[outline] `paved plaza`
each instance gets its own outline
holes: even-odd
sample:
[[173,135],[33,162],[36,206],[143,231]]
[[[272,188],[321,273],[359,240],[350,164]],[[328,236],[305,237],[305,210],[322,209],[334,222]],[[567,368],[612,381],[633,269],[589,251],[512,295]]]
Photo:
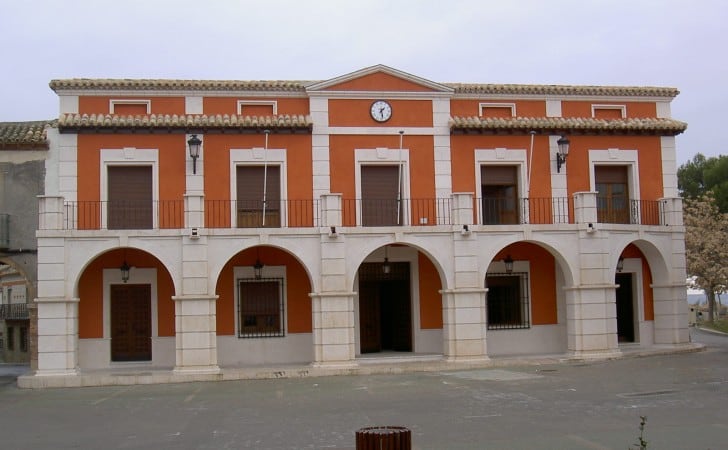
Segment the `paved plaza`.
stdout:
[[0,377],[0,434],[3,448],[12,449],[130,449],[165,448],[196,449],[353,449],[356,429],[376,425],[401,425],[411,429],[414,449],[629,449],[638,442],[640,416],[647,416],[646,437],[650,449],[718,449],[728,447],[728,337],[692,329],[692,341],[706,343],[706,351],[671,355],[626,358],[599,362],[580,362],[387,375],[316,377],[306,378],[34,390],[18,389],[13,379],[24,369],[11,366],[0,367],[5,376]]

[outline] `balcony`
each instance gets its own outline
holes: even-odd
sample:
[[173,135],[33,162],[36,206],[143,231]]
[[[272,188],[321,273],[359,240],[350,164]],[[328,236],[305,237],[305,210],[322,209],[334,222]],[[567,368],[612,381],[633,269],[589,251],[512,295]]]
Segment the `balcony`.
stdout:
[[602,223],[640,225],[655,225],[680,224],[682,219],[675,199],[616,201],[599,197],[593,192],[581,192],[572,197],[507,199],[503,198],[477,198],[467,193],[455,194],[450,198],[410,199],[342,199],[340,194],[327,194],[320,200],[292,200],[260,201],[208,200],[196,195],[187,196],[184,200],[140,202],[142,203],[93,201],[65,202],[60,197],[48,197],[41,205],[41,229],[88,230],[132,230],[175,229],[202,227],[213,229],[314,228],[334,226],[353,227],[390,227],[394,226],[427,227],[469,224],[490,226],[513,225],[547,225],[589,223]]
[[0,304],[0,320],[25,320],[29,319],[27,304],[23,303],[16,304]]

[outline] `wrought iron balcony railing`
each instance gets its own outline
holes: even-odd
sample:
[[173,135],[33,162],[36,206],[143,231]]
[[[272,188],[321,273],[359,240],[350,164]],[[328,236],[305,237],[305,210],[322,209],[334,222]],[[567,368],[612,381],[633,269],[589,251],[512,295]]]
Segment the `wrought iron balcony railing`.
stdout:
[[19,303],[17,304],[0,304],[0,320],[25,320],[29,318],[27,304],[23,303]]

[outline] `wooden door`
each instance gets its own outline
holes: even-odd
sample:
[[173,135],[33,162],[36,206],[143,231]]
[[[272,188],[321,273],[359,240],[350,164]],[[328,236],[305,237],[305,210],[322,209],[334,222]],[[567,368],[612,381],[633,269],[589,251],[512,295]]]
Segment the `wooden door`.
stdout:
[[381,336],[379,282],[375,280],[360,280],[359,287],[359,312],[360,334],[361,353],[381,352]]
[[111,286],[110,312],[111,318],[111,361],[150,361],[152,356],[151,341],[152,324],[151,319],[151,286],[147,284],[120,284]]

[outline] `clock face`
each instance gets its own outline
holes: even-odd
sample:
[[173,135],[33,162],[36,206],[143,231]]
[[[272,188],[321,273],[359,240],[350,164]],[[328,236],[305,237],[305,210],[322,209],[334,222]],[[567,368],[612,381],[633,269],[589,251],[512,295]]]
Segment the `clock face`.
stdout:
[[392,114],[392,109],[390,104],[386,101],[378,100],[373,103],[370,110],[371,116],[375,121],[382,122],[388,121]]

